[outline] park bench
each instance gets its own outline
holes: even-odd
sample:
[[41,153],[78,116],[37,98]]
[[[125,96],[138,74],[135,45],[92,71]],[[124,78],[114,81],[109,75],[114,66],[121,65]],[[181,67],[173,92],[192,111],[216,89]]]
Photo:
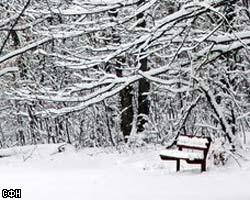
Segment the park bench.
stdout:
[[[209,149],[211,142],[211,138],[209,137],[201,137],[184,135],[181,135],[177,138],[176,143],[177,149],[167,149],[160,152],[160,156],[162,160],[176,160],[177,165],[176,166],[176,171],[180,171],[180,160],[184,160],[189,164],[200,164],[201,166],[201,172],[206,171],[206,160]],[[182,150],[184,149],[188,149],[190,150],[182,151]]]

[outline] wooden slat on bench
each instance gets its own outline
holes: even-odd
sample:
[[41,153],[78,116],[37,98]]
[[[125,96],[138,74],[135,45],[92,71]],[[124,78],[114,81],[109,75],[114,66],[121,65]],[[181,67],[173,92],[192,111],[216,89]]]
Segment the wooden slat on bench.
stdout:
[[175,158],[187,160],[200,160],[204,159],[204,155],[203,152],[190,152],[175,150],[162,150],[160,153],[161,158],[164,158],[164,156],[166,160],[168,157],[170,161],[172,159],[170,158]]
[[209,142],[207,138],[190,137],[188,136],[179,136],[177,143],[177,146],[182,146],[195,148],[200,149],[207,149],[207,145]]

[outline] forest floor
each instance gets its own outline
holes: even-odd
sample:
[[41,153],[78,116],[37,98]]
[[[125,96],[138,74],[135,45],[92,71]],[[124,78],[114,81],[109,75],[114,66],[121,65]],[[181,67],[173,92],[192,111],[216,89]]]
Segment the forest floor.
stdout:
[[[209,160],[207,172],[200,173],[200,166],[188,165],[182,163],[180,172],[175,172],[175,162],[169,161],[161,161],[159,157],[159,151],[163,147],[147,147],[131,150],[123,150],[120,152],[109,149],[104,149],[98,148],[75,151],[73,147],[67,146],[66,151],[58,154],[56,151],[58,145],[38,145],[19,148],[4,149],[0,150],[0,154],[12,155],[8,157],[0,158],[0,190],[7,188],[18,188],[22,189],[22,199],[27,200],[97,200],[187,200],[195,199],[210,200],[250,200],[250,194],[249,186],[250,180],[250,161],[241,161],[241,168],[234,161],[230,162],[225,166],[215,167]],[[250,160],[250,152],[244,156]]]

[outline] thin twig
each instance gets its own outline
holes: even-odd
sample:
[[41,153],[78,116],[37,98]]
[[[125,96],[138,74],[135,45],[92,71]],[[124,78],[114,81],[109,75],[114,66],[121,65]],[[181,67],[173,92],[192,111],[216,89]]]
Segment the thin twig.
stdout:
[[11,27],[11,28],[8,32],[7,36],[4,41],[0,49],[0,56],[10,36],[12,31],[13,31],[14,28],[17,24],[19,20],[25,11],[28,7],[31,1],[32,0],[28,0],[21,12],[18,16],[15,21]]

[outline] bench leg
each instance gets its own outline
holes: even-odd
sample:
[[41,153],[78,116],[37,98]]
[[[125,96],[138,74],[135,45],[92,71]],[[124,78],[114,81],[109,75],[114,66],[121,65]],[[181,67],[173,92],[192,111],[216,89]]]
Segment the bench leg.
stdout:
[[176,171],[180,171],[180,159],[175,160],[177,161],[176,170]]
[[206,170],[206,161],[205,161],[201,163],[201,172],[207,171]]

